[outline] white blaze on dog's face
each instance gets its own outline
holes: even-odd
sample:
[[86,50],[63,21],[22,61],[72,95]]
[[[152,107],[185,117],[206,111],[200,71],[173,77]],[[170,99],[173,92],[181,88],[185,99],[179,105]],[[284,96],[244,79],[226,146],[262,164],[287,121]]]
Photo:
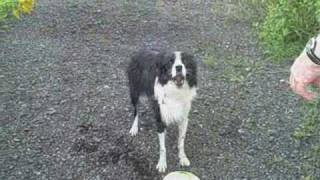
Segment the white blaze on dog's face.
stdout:
[[176,85],[179,87],[183,85],[186,77],[186,68],[182,61],[181,51],[177,51],[175,52],[174,53],[174,62],[172,66],[171,72],[172,78]]
[[183,85],[187,85],[191,88],[197,85],[197,78],[196,80],[197,75],[196,64],[194,60],[193,56],[183,52],[177,51],[170,53],[164,53],[160,55],[157,64],[157,77],[159,78],[159,82],[161,85],[165,85],[169,82],[174,84],[179,88],[181,88],[185,86]]

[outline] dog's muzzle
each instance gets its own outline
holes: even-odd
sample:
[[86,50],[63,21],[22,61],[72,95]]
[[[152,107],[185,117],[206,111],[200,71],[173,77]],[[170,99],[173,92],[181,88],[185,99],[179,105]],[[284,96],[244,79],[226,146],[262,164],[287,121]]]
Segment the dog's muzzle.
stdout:
[[184,83],[185,79],[185,77],[181,74],[183,73],[180,73],[176,75],[173,79],[174,82],[178,87],[182,87]]

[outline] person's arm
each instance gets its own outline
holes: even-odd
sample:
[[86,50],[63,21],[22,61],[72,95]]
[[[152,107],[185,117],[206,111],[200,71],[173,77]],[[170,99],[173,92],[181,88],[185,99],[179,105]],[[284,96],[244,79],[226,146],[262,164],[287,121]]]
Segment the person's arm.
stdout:
[[290,85],[294,92],[295,92],[303,97],[308,100],[310,100],[314,99],[317,95],[316,93],[308,91],[306,88],[309,85],[313,84],[320,89],[320,36],[317,36],[317,38],[314,38],[309,41],[305,49],[295,61],[291,68],[290,83]]

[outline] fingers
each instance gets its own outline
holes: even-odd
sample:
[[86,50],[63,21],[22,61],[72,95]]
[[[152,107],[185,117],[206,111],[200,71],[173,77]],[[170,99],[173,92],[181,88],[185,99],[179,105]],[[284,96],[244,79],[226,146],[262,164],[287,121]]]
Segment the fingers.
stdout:
[[312,100],[317,96],[316,93],[310,92],[306,90],[306,86],[309,84],[304,82],[299,82],[295,80],[295,79],[291,74],[290,79],[290,86],[293,90],[293,91],[307,100]]
[[295,92],[300,95],[307,100],[312,100],[317,97],[316,93],[310,92],[306,90],[306,84],[301,83],[297,83]]

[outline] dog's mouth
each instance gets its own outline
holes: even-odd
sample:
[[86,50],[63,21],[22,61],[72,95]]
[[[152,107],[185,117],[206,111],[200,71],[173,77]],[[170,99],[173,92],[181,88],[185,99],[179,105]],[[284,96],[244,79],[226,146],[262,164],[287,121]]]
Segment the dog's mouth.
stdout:
[[179,87],[183,86],[185,79],[183,75],[181,74],[177,74],[173,79],[174,83]]

